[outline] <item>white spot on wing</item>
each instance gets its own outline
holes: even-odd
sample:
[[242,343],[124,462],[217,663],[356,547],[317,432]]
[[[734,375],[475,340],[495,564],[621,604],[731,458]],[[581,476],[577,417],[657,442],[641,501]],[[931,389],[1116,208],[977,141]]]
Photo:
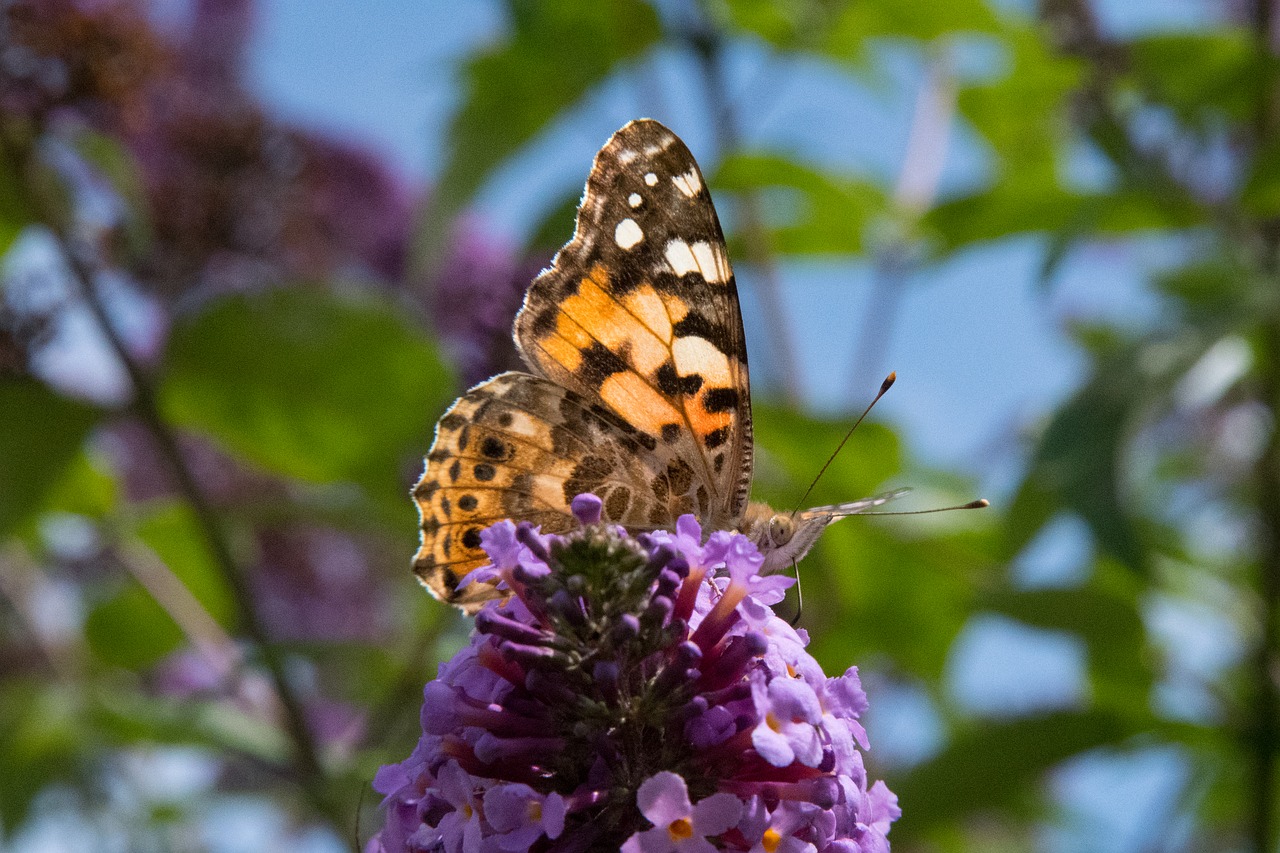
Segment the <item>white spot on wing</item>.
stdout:
[[711,283],[722,283],[728,279],[728,265],[722,249],[718,244],[713,244],[700,240],[691,247],[693,255],[696,259],[700,270],[705,280]]
[[698,269],[698,262],[689,245],[683,240],[676,239],[669,241],[665,249],[665,258],[678,277]]
[[536,438],[545,433],[545,427],[539,422],[535,422],[527,413],[516,410],[511,411],[512,421],[504,428],[507,433],[514,436],[530,438]]
[[628,198],[629,205],[633,208],[639,207],[643,201],[642,197],[637,193],[631,193]]
[[697,271],[708,283],[724,283],[729,277],[728,263],[720,246],[703,241],[698,241],[691,246],[683,240],[676,239],[669,242],[665,249],[666,260],[676,274],[682,276],[690,272]]
[[673,177],[672,180],[675,185],[686,197],[693,198],[702,190],[702,183],[699,175],[696,169],[691,169],[690,171],[681,175]]
[[620,221],[615,230],[615,241],[621,248],[629,250],[642,241],[644,237],[643,231],[633,219],[628,218]]
[[644,177],[646,185],[651,187],[655,186],[658,182],[657,176],[652,172],[648,172]]
[[674,339],[672,346],[672,357],[677,373],[682,376],[699,374],[710,387],[732,387],[734,376],[727,356],[708,340],[697,336],[687,336]]
[[620,163],[625,166],[631,163],[639,156],[638,152],[632,149],[623,149],[618,152],[617,158]]

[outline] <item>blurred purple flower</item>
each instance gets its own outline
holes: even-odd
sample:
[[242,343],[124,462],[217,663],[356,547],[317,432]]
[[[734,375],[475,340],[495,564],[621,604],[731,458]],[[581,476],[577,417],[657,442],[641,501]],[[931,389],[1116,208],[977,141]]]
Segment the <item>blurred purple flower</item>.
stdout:
[[143,4],[134,0],[10,0],[0,11],[0,114],[8,119],[24,118],[40,125],[55,111],[69,109],[79,113],[92,123],[128,126],[145,119],[145,93],[151,81],[172,66],[172,50],[149,25]]
[[260,560],[253,582],[260,613],[275,637],[292,640],[359,640],[375,641],[385,633],[383,590],[369,580],[373,572],[362,544],[347,533],[318,526],[295,525],[261,530],[257,535]]
[[180,42],[176,72],[154,80],[150,90],[150,121],[127,134],[129,145],[142,166],[154,243],[138,262],[137,274],[162,291],[176,295],[192,288],[220,291],[343,276],[391,283],[402,275],[412,207],[409,191],[375,158],[350,144],[273,121],[240,83],[239,72],[253,16],[250,0],[202,0],[196,4],[187,34]]
[[193,5],[185,38],[181,39],[179,58],[184,76],[204,90],[230,91],[239,89],[241,85],[240,73],[253,23],[253,0],[197,0]]
[[[189,468],[201,486],[202,492],[214,506],[219,507],[254,501],[280,501],[286,498],[286,488],[278,479],[250,468],[215,446],[210,440],[195,435],[183,435],[180,440],[180,447]],[[143,426],[135,421],[125,421],[112,427],[101,439],[101,448],[120,478],[124,494],[131,503],[140,503],[177,495],[168,466]]]
[[515,250],[494,236],[475,218],[460,223],[445,263],[429,289],[429,308],[437,330],[465,385],[470,386],[504,370],[524,368],[512,341],[512,325],[529,284],[545,264],[519,259]]
[[481,536],[493,566],[477,571],[498,580],[512,597],[480,609],[471,642],[424,689],[423,735],[409,760],[382,768],[374,784],[386,797],[387,823],[367,849],[381,853],[427,850],[559,850],[620,849],[627,851],[881,851],[897,810],[895,798],[880,782],[868,789],[861,753],[852,746],[857,717],[867,706],[854,670],[829,680],[803,648],[804,638],[788,628],[761,600],[776,601],[786,582],[757,576],[761,556],[745,536],[717,532],[704,544],[697,523],[686,515],[673,534],[663,530],[633,538],[620,528],[600,525],[600,500],[585,494],[573,502],[583,529],[567,536],[543,536],[526,523],[499,522]]

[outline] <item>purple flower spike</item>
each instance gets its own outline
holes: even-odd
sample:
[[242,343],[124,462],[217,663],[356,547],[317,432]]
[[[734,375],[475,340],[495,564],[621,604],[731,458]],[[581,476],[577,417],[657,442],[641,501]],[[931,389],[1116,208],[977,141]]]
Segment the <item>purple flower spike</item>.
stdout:
[[598,524],[601,518],[603,503],[601,499],[593,494],[586,493],[575,496],[571,503],[571,511],[583,527]]
[[542,534],[529,525],[499,522],[480,537],[494,565],[484,568],[513,594],[482,609],[469,642],[424,690],[423,735],[410,758],[379,771],[374,787],[385,795],[386,825],[367,848],[378,853],[624,850],[628,853],[743,851],[770,853],[888,853],[888,827],[899,814],[895,796],[881,783],[870,784],[861,757],[868,740],[859,720],[868,705],[855,667],[829,678],[807,651],[808,637],[773,613],[784,584],[760,576],[761,559],[756,547],[741,534],[715,531],[703,543],[701,526],[690,516],[681,517],[675,532],[655,531],[632,539],[620,528],[599,524],[600,500],[581,495],[572,506],[583,527],[565,536]]

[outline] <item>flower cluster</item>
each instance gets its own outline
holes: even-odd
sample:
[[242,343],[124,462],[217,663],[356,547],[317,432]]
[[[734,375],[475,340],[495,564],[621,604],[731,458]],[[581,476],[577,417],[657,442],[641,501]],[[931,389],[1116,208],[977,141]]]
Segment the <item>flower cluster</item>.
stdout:
[[369,844],[370,853],[410,851],[576,851],[618,849],[632,853],[664,851],[888,851],[888,826],[899,814],[895,797],[881,781],[869,787],[860,751],[868,744],[858,718],[867,705],[855,668],[829,679],[805,649],[807,637],[772,612],[792,579],[760,576],[761,555],[745,536],[715,531],[705,543],[695,518],[682,516],[674,533],[660,531],[631,538],[620,528],[600,524],[600,500],[585,494],[573,502],[582,529],[563,537],[543,535],[527,523],[500,522],[481,535],[492,565],[473,573],[468,582],[496,581],[512,595],[479,611],[472,639],[425,688],[421,741],[407,761],[381,768],[374,786],[386,796],[387,824]]

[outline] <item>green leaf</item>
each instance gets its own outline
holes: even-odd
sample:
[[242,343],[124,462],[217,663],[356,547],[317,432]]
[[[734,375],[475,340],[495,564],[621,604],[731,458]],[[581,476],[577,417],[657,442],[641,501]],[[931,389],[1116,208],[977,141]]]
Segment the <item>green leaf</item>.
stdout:
[[1115,582],[1106,585],[1096,582],[1081,588],[1020,590],[1000,590],[986,594],[979,602],[980,607],[1002,613],[1027,624],[1044,629],[1068,632],[1084,641],[1089,651],[1090,670],[1095,677],[1095,700],[1105,700],[1118,709],[1143,705],[1149,696],[1154,676],[1145,661],[1146,634],[1132,582],[1126,585],[1118,576]]
[[1116,236],[1145,231],[1185,229],[1205,223],[1209,212],[1184,195],[1159,194],[1141,188],[1124,188],[1112,192],[1084,195],[1065,190],[1044,180],[1011,176],[989,190],[940,204],[926,215],[925,222],[939,242],[937,249],[948,253],[968,244],[999,239],[1018,234],[1045,232],[1062,235],[1070,242],[1096,235]]
[[1240,203],[1246,211],[1260,218],[1266,218],[1280,215],[1280,139],[1267,139],[1262,142],[1258,151],[1249,165],[1249,171],[1240,198]]
[[1089,381],[1055,413],[1041,437],[1032,464],[1010,508],[1007,527],[1008,557],[1023,547],[1055,511],[1072,511],[1085,521],[1101,548],[1131,569],[1142,572],[1147,566],[1148,544],[1137,528],[1135,509],[1129,495],[1127,455],[1131,438],[1153,406],[1163,405],[1173,385],[1195,361],[1208,345],[1201,336],[1155,337],[1135,344],[1102,331],[1090,337],[1086,331],[1084,343],[1094,349],[1095,369]]
[[27,379],[0,380],[0,485],[0,535],[7,535],[18,524],[40,509],[44,499],[58,483],[67,467],[76,457],[88,433],[100,416],[94,408],[59,395],[36,381]]
[[731,26],[739,30],[754,34],[784,50],[793,50],[816,45],[829,30],[835,18],[831,5],[816,0],[789,0],[783,3],[776,0],[727,0],[722,5]]
[[990,536],[966,513],[963,526],[949,533],[926,529],[921,519],[886,519],[856,516],[833,524],[824,532],[814,552],[801,565],[805,588],[804,623],[813,638],[810,650],[829,670],[841,671],[853,661],[865,665],[888,658],[896,668],[933,681],[941,676],[947,652],[972,610],[977,587],[993,581],[994,565]]
[[[958,94],[958,110],[988,142],[997,160],[997,178],[991,186],[941,203],[924,218],[943,253],[970,244],[1023,233],[1046,232],[1058,237],[1046,262],[1046,274],[1074,241],[1094,235],[1120,235],[1149,230],[1184,229],[1204,224],[1210,217],[1205,207],[1145,161],[1129,159],[1117,165],[1125,183],[1110,191],[1079,192],[1065,182],[1067,154],[1079,140],[1068,108],[1085,75],[1083,62],[1056,53],[1038,29],[1014,24],[1006,30],[1003,44],[1009,51],[1009,73],[996,80],[962,88]],[[1114,159],[1124,159],[1125,149],[1109,136],[1117,131],[1109,123],[1091,127],[1094,142]]]
[[175,328],[160,391],[162,408],[172,423],[210,435],[232,452],[271,471],[315,483],[352,482],[362,485],[368,494],[400,508],[406,502],[401,490],[399,465],[406,453],[422,453],[429,443],[431,423],[453,395],[453,383],[425,334],[409,325],[392,305],[369,298],[339,297],[319,289],[295,288],[224,299]]
[[1259,217],[1273,217],[1280,213],[1280,140],[1272,140],[1265,144],[1253,159],[1240,199],[1241,205],[1250,213]]
[[112,596],[100,602],[90,610],[85,622],[85,635],[89,648],[102,663],[134,671],[141,671],[157,663],[180,646],[183,640],[183,633],[172,618],[138,582],[130,579]]
[[[1275,296],[1274,280],[1268,276],[1258,274],[1248,268],[1237,255],[1214,251],[1198,258],[1195,262],[1167,270],[1156,277],[1155,286],[1158,291],[1178,300],[1183,310],[1194,325],[1212,328],[1237,324],[1251,324],[1255,318],[1269,312]],[[1278,196],[1276,213],[1280,213],[1280,196]]]
[[[717,189],[738,192],[762,190],[769,250],[784,254],[846,254],[861,252],[863,233],[872,216],[886,208],[883,192],[868,182],[836,178],[781,156],[766,154],[734,154],[726,158],[711,181]],[[733,246],[730,253],[743,257],[741,246]],[[739,241],[753,236],[738,234]]]
[[1076,92],[1084,77],[1084,65],[1078,60],[1064,57],[1054,50],[1038,27],[1011,23],[1004,29],[1000,43],[1008,52],[1007,72],[1004,76],[961,87],[957,93],[957,109],[990,145],[1002,164],[1006,175],[1019,175],[1029,184],[1042,181],[1054,187],[1060,147],[1071,131],[1067,109],[1070,97]]
[[929,211],[923,219],[923,226],[934,239],[934,250],[943,254],[953,252],[968,245],[1031,232],[1061,232],[1078,233],[1083,229],[1076,223],[1080,198],[1040,179],[1021,180],[1010,178],[989,189],[971,195],[942,202]]
[[76,455],[46,497],[43,507],[46,511],[70,513],[97,520],[105,519],[118,508],[121,499],[119,486],[111,471],[107,470],[104,461],[96,457],[91,447],[86,447]]
[[990,7],[982,0],[956,0],[944,3],[921,3],[910,0],[874,0],[874,2],[856,2],[845,4],[835,19],[825,45],[826,52],[838,57],[857,57],[865,41],[872,38],[903,38],[931,41],[960,33],[996,33],[1003,26]]
[[942,4],[915,3],[908,0],[874,0],[852,3],[832,3],[821,0],[729,0],[722,4],[730,26],[755,35],[784,50],[815,50],[843,60],[862,60],[868,40],[876,39],[910,39],[928,42],[958,34],[991,33],[999,31],[1000,23],[990,6],[981,0],[958,0]]
[[1040,528],[1031,521],[1043,523],[1049,519],[1045,511],[1050,504],[1076,512],[1087,523],[1102,548],[1134,570],[1145,570],[1146,550],[1137,532],[1125,493],[1123,452],[1137,415],[1135,408],[1143,396],[1130,382],[1133,376],[1102,371],[1056,413],[1041,439],[1031,469],[1011,507],[1008,527],[1014,534],[1010,542],[1016,551]]
[[1017,232],[1066,230],[1078,219],[1079,197],[1061,187],[1057,171],[1062,148],[1071,136],[1066,108],[1070,94],[1076,90],[1082,75],[1080,63],[1057,56],[1034,27],[1010,23],[999,43],[1008,52],[1007,73],[995,79],[961,87],[957,94],[957,110],[989,144],[996,159],[996,180],[992,186],[940,203],[924,217],[924,228],[931,230],[942,251],[952,251],[969,243],[997,239]]
[[[132,531],[147,553],[140,555],[125,555],[125,559],[144,560],[154,555],[163,565],[150,569],[145,564],[139,567],[159,576],[150,583],[180,584],[193,601],[181,596],[159,602],[151,590],[134,578],[127,579],[113,595],[99,602],[90,612],[85,625],[86,638],[95,655],[105,663],[136,671],[153,665],[178,648],[186,638],[170,607],[197,607],[225,628],[231,629],[236,615],[231,591],[217,564],[204,546],[204,540],[194,516],[186,506],[177,502],[157,504],[136,520]],[[167,571],[173,576],[167,579],[161,574]]]
[[5,769],[0,775],[0,824],[8,838],[22,825],[36,796],[49,784],[71,778],[77,771],[77,757],[83,753],[86,739],[76,703],[65,691],[48,683],[40,684],[28,681],[7,680],[0,684],[0,730],[5,734],[0,740],[0,766]]
[[453,216],[465,206],[490,172],[538,133],[563,110],[579,101],[590,89],[604,81],[617,66],[641,55],[656,43],[660,34],[659,20],[652,6],[640,0],[617,0],[607,3],[545,3],[534,0],[507,0],[512,29],[506,41],[472,59],[465,72],[463,103],[446,136],[450,149],[429,210],[419,229],[424,268],[432,270],[439,261]]
[[227,702],[176,701],[166,698],[153,698],[134,691],[99,689],[93,697],[94,702],[88,709],[92,725],[115,742],[125,744],[182,744],[212,747],[220,753],[233,750],[252,756],[267,764],[284,764],[290,753],[290,746],[281,728],[259,715],[248,713]]
[[[903,669],[934,678],[940,673],[948,647],[967,617],[977,580],[993,573],[993,534],[961,513],[950,519],[877,519],[856,516],[828,526],[812,553],[800,564],[805,597],[803,621],[813,637],[812,653],[827,667],[841,672],[853,661],[867,662],[888,655]],[[766,501],[781,512],[795,508],[806,488],[848,431],[853,418],[818,418],[763,401],[754,401],[756,451],[753,499]],[[897,436],[881,423],[863,422],[802,503],[804,507],[849,501],[901,486],[903,448]]]
[[235,618],[234,598],[220,567],[205,545],[204,537],[193,513],[185,504],[175,502],[157,506],[138,520],[134,528],[134,533],[142,543],[160,559],[207,613],[225,628],[231,628]]
[[905,806],[903,818],[893,826],[894,844],[911,844],[936,827],[963,817],[1008,807],[1022,799],[1046,771],[1067,758],[1090,749],[1120,741],[1133,733],[1122,717],[1104,710],[1057,712],[986,725],[959,735],[943,752],[899,778],[887,780]]
[[1255,36],[1243,27],[1215,27],[1200,32],[1170,32],[1147,35],[1130,41],[1126,54],[1134,80],[1149,98],[1170,109],[1189,126],[1204,129],[1220,124],[1223,119],[1246,120],[1252,117],[1270,81],[1274,64],[1259,53]]
[[546,253],[548,257],[567,243],[573,233],[576,215],[581,198],[580,191],[565,196],[543,219],[528,242],[529,251],[537,253]]
[[[753,406],[753,427],[756,447],[754,497],[771,501],[778,509],[790,509],[838,446],[854,420],[850,418],[820,418],[757,399]],[[806,501],[807,505],[820,505],[854,500],[887,488],[886,480],[900,470],[902,453],[898,437],[884,425],[865,421],[849,440],[816,485]]]

